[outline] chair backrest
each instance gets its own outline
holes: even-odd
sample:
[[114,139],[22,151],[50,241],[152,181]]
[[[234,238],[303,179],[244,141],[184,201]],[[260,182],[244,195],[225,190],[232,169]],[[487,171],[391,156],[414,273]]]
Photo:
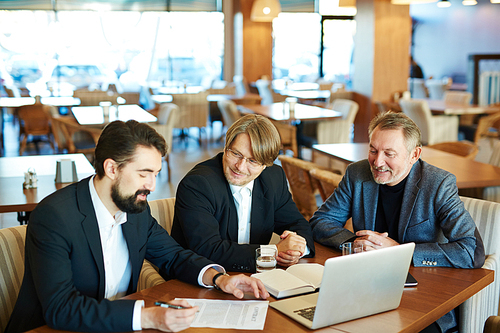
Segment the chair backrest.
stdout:
[[125,98],[125,103],[123,103],[127,105],[132,104],[140,104],[140,92],[123,92],[118,94],[118,96],[123,98],[124,100]]
[[500,112],[498,112],[493,114],[479,118],[474,138],[474,142],[479,145],[479,142],[481,138],[485,136],[488,137],[494,136],[498,137],[499,133],[498,132],[498,127],[496,133],[492,132],[491,131],[491,130],[496,124],[500,119]]
[[328,120],[319,122],[317,126],[317,141],[319,144],[342,143],[346,143],[351,142],[353,131],[353,124],[359,108],[358,102],[346,99],[338,98],[333,101],[331,107],[333,110],[341,112],[343,116],[339,119]]
[[326,170],[317,169],[313,169],[309,172],[314,185],[318,188],[323,201],[326,201],[329,196],[333,193],[342,179],[342,175]]
[[179,107],[180,115],[176,124],[174,127],[184,129],[194,127],[202,128],[207,126],[209,109],[209,105],[207,99],[208,93],[205,91],[195,94],[172,94],[173,99],[172,103],[176,104]]
[[421,131],[423,144],[427,144],[428,142],[432,142],[431,137],[433,135],[432,131],[433,131],[431,119],[432,115],[427,102],[422,100],[406,99],[400,99],[399,103],[403,112],[414,121]]
[[305,219],[309,220],[310,218],[317,209],[317,204],[315,196],[315,189],[310,176],[309,171],[318,167],[316,164],[296,158],[290,157],[283,155],[279,155],[278,157],[281,163],[289,183],[292,197],[300,212],[304,217]]
[[151,214],[164,229],[170,234],[172,228],[174,215],[175,202],[175,198],[168,198],[164,199],[160,199],[151,201],[148,202],[151,210]]
[[483,241],[485,253],[487,256],[493,254],[500,254],[500,203],[473,198],[465,197],[460,197],[464,204],[466,209],[470,214],[475,223]]
[[207,93],[210,94],[216,94],[235,95],[236,93],[236,87],[234,83],[231,83],[222,88],[214,88],[214,87],[207,89]]
[[452,142],[444,142],[431,145],[427,147],[447,152],[464,157],[468,159],[474,159],[478,153],[479,149],[477,145],[471,142],[465,141],[454,141]]
[[73,97],[79,98],[81,102],[80,106],[98,106],[100,102],[105,101],[109,101],[116,105],[118,95],[112,91],[91,90],[83,89],[74,90]]
[[271,82],[267,80],[258,79],[255,83],[259,93],[260,97],[262,98],[261,103],[263,105],[268,105],[274,103],[273,94],[270,87]]
[[101,129],[97,128],[82,126],[71,116],[56,116],[51,119],[55,132],[59,134],[54,136],[58,145],[58,150],[62,150],[67,149],[68,153],[76,153],[93,154],[100,135],[102,131]]
[[173,131],[174,127],[178,120],[180,113],[179,108],[176,104],[170,103],[162,103],[159,108],[157,119],[157,123],[150,124],[155,130],[163,136],[166,141],[167,145],[167,154],[171,153],[173,138]]
[[218,107],[221,113],[225,126],[230,127],[234,122],[238,120],[241,116],[240,112],[238,111],[236,103],[230,100],[222,100],[217,102]]
[[447,90],[448,85],[446,84],[448,83],[443,80],[439,80],[432,79],[425,81],[425,84],[428,89],[429,97],[430,99],[439,100],[443,99],[444,94]]
[[244,95],[250,91],[249,88],[248,84],[245,78],[241,75],[234,75],[233,77],[233,81],[235,85],[236,89],[236,94],[240,96]]
[[338,111],[342,113],[342,119],[343,119],[352,124],[354,121],[357,113],[359,109],[359,104],[356,102],[352,100],[338,98],[333,101],[332,105],[332,109],[336,111]]
[[427,98],[427,91],[425,85],[425,80],[423,79],[413,78],[409,78],[408,81],[408,90],[411,94],[411,98]]
[[0,229],[0,332],[4,331],[11,314],[15,305],[22,282],[24,274],[25,244],[26,231],[27,225],[13,227]]
[[294,157],[298,157],[297,131],[297,127],[293,125],[279,122],[277,121],[272,121],[274,125],[277,129],[279,133],[284,154],[287,148],[293,152]]
[[446,91],[444,94],[444,98],[445,102],[453,103],[456,104],[460,104],[469,105],[472,99],[472,93],[468,92],[456,91]]
[[46,106],[42,104],[35,104],[31,105],[20,106],[18,113],[19,117],[23,122],[23,132],[27,135],[47,135],[51,133],[50,121],[50,117],[45,109],[46,109]]
[[459,308],[459,328],[460,332],[478,332],[482,329],[487,318],[491,315],[497,315],[500,295],[500,281],[498,278],[499,269],[498,265],[500,250],[500,203],[466,197],[461,197],[465,207],[474,221],[483,241],[486,261],[482,268],[491,269],[495,271],[495,278],[494,282],[465,302]]

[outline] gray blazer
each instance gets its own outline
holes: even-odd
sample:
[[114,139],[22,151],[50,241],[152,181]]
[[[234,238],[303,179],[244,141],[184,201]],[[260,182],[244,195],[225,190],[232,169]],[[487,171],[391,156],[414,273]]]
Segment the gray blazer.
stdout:
[[[398,236],[401,243],[416,242],[413,260],[414,266],[434,266],[464,268],[479,268],[485,263],[484,249],[481,238],[470,215],[466,210],[458,195],[455,175],[420,160],[413,165],[406,183],[398,230]],[[363,230],[374,230],[379,192],[379,186],[373,179],[368,161],[364,160],[350,165],[338,187],[332,195],[310,219],[314,240],[322,244],[339,248],[341,244],[354,236],[351,232],[343,228],[347,220],[352,217],[354,231]]]
[[[435,266],[465,268],[480,268],[485,262],[484,247],[480,236],[470,215],[466,210],[458,195],[455,175],[420,160],[413,165],[406,182],[398,230],[399,243],[416,242],[413,258],[413,266]],[[339,248],[342,243],[354,237],[353,233],[343,228],[347,220],[352,217],[354,231],[363,230],[374,230],[379,192],[379,186],[373,179],[368,161],[365,160],[349,165],[339,186],[313,216],[310,221],[313,231],[314,240],[322,244]],[[454,329],[457,323],[454,310],[435,321],[443,332]]]

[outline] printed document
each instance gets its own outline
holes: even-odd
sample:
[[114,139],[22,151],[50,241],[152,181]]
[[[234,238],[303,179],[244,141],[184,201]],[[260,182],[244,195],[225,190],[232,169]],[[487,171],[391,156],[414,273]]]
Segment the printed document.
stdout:
[[190,327],[230,328],[235,329],[263,330],[267,313],[269,301],[252,301],[248,300],[240,301],[216,300],[210,299],[184,299],[192,306],[198,306],[200,310],[196,315]]

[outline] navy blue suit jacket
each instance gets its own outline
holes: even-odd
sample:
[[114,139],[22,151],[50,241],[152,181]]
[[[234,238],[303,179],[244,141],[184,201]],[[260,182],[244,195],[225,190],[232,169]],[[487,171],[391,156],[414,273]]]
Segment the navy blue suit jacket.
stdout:
[[[5,333],[22,332],[47,324],[51,328],[73,331],[131,331],[134,300],[119,300],[111,301],[104,299],[105,287],[105,275],[103,257],[98,225],[89,190],[89,178],[59,190],[41,201],[31,215],[27,230],[26,243],[25,274],[18,298]],[[132,267],[132,275],[128,293],[135,292],[143,261],[146,258],[160,268],[160,273],[164,276],[176,277],[193,284],[197,284],[198,275],[201,269],[212,262],[178,245],[156,221],[151,215],[149,208],[138,214],[127,214],[127,222],[122,225],[123,233],[127,243]]]

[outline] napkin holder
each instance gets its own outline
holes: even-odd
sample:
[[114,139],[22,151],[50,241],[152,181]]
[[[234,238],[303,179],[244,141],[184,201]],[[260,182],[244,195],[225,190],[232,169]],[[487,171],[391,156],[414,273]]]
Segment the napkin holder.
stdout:
[[70,183],[77,182],[78,179],[75,162],[69,159],[63,159],[56,162],[56,170],[55,183]]

